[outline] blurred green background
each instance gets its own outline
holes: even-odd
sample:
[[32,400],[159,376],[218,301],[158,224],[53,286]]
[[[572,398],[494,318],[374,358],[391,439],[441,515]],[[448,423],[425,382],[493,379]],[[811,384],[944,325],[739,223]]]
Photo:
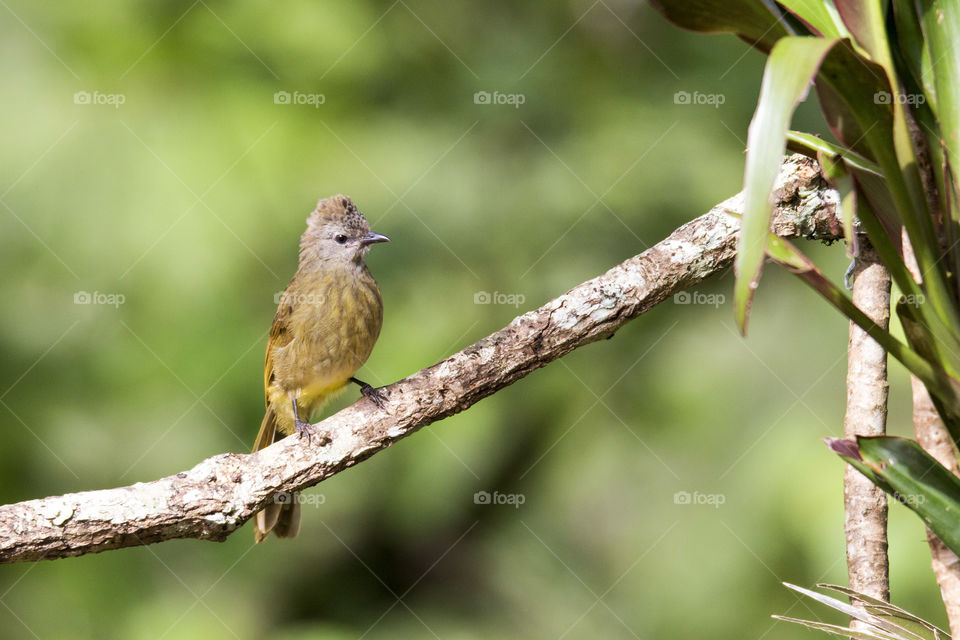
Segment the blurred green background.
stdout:
[[[5,0],[0,8],[0,65],[4,82],[0,168],[0,418],[5,429],[0,461],[3,502],[153,480],[223,451],[248,451],[263,415],[262,361],[275,298],[295,270],[297,240],[318,197],[350,194],[390,244],[374,247],[368,262],[385,296],[385,330],[360,377],[380,386],[427,366],[651,245],[739,189],[746,130],[758,91],[763,58],[732,37],[700,37],[674,29],[644,4],[623,0],[463,4],[434,1],[237,3],[209,2],[47,4]],[[253,546],[252,531],[239,531],[223,544],[180,541],[71,559],[0,567],[0,635],[6,638],[564,638],[625,637],[808,638],[809,632],[770,620],[771,613],[843,621],[802,602],[778,583],[845,582],[840,463],[819,440],[842,433],[847,323],[789,276],[771,268],[763,280],[748,339],[737,336],[729,303],[730,273],[699,289],[718,304],[663,304],[604,342],[586,347],[453,418],[443,421],[309,491],[299,538]],[[891,511],[893,601],[943,624],[920,521],[897,505]],[[891,433],[909,433],[907,376],[893,363]],[[837,280],[847,264],[841,248],[806,247]],[[522,495],[522,506],[474,504],[478,491]],[[512,295],[523,304],[474,304],[479,291]],[[796,126],[820,130],[815,104],[804,104]],[[699,492],[722,504],[678,504],[677,492]],[[355,388],[330,408],[356,400]]]

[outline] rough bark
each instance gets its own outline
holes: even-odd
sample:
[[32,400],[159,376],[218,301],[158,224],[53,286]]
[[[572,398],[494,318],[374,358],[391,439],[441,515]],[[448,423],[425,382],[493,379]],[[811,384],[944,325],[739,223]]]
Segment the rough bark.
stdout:
[[[848,582],[850,589],[889,602],[889,575],[887,531],[888,504],[885,492],[851,466],[847,464],[844,477],[845,524]],[[851,322],[849,332],[847,386],[847,408],[844,422],[845,438],[852,439],[858,435],[884,435],[886,427],[888,388],[886,351],[857,325]],[[885,330],[889,325],[891,280],[889,274],[866,239],[861,239],[859,253],[854,262],[853,302],[872,320]],[[866,630],[871,626],[855,619],[849,624],[852,629]]]
[[[957,462],[956,449],[951,438],[937,412],[924,385],[915,376],[911,376],[913,400],[913,416],[915,435],[921,446],[955,475],[960,475]],[[931,551],[931,564],[939,586],[947,614],[952,637],[960,637],[960,558],[939,539],[928,527],[925,534]]]
[[[0,506],[0,563],[67,557],[178,538],[223,540],[277,494],[307,488],[365,459],[424,426],[458,412],[580,346],[612,336],[618,328],[670,296],[730,267],[734,256],[739,219],[727,214],[742,212],[742,194],[715,206],[710,212],[682,226],[659,244],[538,308],[514,319],[508,326],[436,364],[381,389],[386,400],[382,411],[365,398],[313,426],[316,431],[328,434],[330,441],[289,437],[254,454],[221,454],[201,462],[191,469],[156,481],[119,488],[63,495]],[[832,204],[815,162],[793,155],[783,163],[775,195],[777,206],[773,228],[782,235],[836,239],[841,234]]]
[[[914,376],[910,376],[910,385],[913,390],[913,431],[922,447],[955,475],[960,475],[957,463],[957,450],[924,385]],[[950,625],[950,635],[957,639],[960,635],[960,559],[928,527],[927,532],[927,543],[930,548],[930,559]],[[951,245],[955,240],[950,225],[944,224],[943,207],[926,136],[906,109],[910,137],[916,147],[921,180],[931,214],[940,231],[939,236]],[[904,259],[914,278],[920,283],[923,279],[913,254],[913,250],[904,233]]]
[[[940,417],[924,384],[915,376],[911,376],[914,432],[918,443],[940,463],[956,475],[960,476],[960,467],[958,467],[958,453],[955,445]],[[941,596],[945,606],[952,637],[960,637],[960,558],[939,539],[930,529],[926,527],[926,535],[931,554],[931,565],[941,591]],[[918,283],[923,281],[908,238],[904,231],[903,236],[904,261]],[[925,184],[927,194],[931,192],[929,186]]]

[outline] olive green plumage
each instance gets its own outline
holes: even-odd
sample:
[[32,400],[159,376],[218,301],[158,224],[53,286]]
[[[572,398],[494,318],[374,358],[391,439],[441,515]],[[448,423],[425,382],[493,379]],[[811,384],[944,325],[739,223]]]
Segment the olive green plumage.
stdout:
[[[364,260],[371,244],[387,241],[386,237],[372,232],[364,217],[348,197],[337,195],[321,201],[307,219],[307,228],[301,238],[298,269],[282,296],[269,334],[264,369],[266,411],[253,451],[262,449],[282,437],[301,431],[306,421],[334,395],[345,387],[369,356],[379,335],[382,323],[382,300],[379,289]],[[255,515],[255,538],[259,543],[272,531],[279,537],[294,537],[299,529],[299,495],[288,493]]]

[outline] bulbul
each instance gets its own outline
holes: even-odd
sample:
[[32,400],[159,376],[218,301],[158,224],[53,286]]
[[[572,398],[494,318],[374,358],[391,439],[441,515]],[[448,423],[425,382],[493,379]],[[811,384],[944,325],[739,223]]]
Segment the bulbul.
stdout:
[[[301,237],[298,270],[282,295],[268,338],[264,370],[266,411],[253,451],[264,448],[281,438],[294,433],[309,436],[309,420],[331,397],[352,382],[361,386],[361,392],[379,405],[380,395],[371,386],[356,379],[354,375],[370,355],[382,327],[382,298],[376,282],[364,261],[371,244],[390,241],[387,237],[371,231],[366,219],[347,196],[337,195],[321,201],[307,219],[307,228]],[[275,502],[255,515],[255,541],[262,542],[272,530],[280,538],[292,538],[298,533],[300,516],[299,495],[282,493]]]

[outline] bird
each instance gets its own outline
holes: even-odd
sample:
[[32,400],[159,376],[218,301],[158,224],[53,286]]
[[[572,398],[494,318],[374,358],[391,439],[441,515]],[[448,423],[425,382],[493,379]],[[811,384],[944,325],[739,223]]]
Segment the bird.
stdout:
[[[264,364],[265,414],[253,448],[253,453],[293,433],[311,439],[310,418],[331,398],[352,382],[359,385],[363,395],[382,408],[382,396],[378,390],[353,376],[371,355],[382,326],[383,306],[380,290],[364,260],[372,244],[390,241],[386,236],[372,232],[366,219],[349,197],[339,194],[319,201],[316,208],[307,218],[307,227],[300,240],[298,268],[282,295],[269,333]],[[294,538],[299,531],[300,511],[299,494],[295,492],[280,494],[254,517],[255,541],[260,544],[272,531],[279,538]]]

